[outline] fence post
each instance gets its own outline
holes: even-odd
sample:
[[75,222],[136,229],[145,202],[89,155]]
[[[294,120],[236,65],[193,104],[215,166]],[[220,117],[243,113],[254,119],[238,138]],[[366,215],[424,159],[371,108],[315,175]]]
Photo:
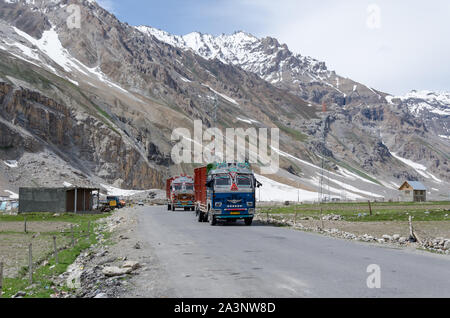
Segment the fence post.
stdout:
[[33,279],[33,271],[32,254],[32,243],[30,243],[29,246],[29,284],[32,285]]
[[54,253],[55,259],[56,264],[59,264],[58,255],[58,253],[56,241],[56,236],[53,236]]
[[72,248],[73,248],[75,244],[74,237],[74,231],[72,223],[71,225],[71,242]]
[[24,232],[27,233],[27,223],[26,216],[24,216]]
[[91,221],[88,221],[88,238],[90,238],[91,230]]
[[2,298],[3,281],[3,262],[0,262],[0,298]]
[[297,222],[297,216],[298,212],[295,212],[294,222],[294,226],[296,226]]
[[372,215],[372,211],[370,199],[368,202],[370,214],[371,217]]
[[321,206],[320,215],[321,223],[321,227],[322,231],[324,229],[323,214],[323,209]]
[[266,212],[266,222],[269,223],[269,214],[270,213]]

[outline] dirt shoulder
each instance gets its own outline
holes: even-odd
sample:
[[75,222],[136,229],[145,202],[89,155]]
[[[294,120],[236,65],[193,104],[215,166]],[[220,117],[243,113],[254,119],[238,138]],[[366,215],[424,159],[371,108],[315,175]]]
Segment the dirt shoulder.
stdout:
[[137,231],[139,207],[132,208],[128,207],[117,211],[110,217],[100,221],[100,230],[105,234],[99,234],[99,243],[93,246],[78,257],[74,264],[69,267],[68,271],[59,277],[59,286],[66,285],[74,290],[71,295],[61,294],[56,297],[105,298],[169,297],[173,293],[166,288],[165,282],[167,275],[152,252],[152,248]]

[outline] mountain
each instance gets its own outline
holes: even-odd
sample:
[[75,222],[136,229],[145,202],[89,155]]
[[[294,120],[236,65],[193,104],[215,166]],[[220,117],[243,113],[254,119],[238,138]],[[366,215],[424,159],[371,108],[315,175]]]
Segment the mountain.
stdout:
[[407,109],[412,115],[425,121],[427,126],[435,132],[439,137],[443,138],[450,139],[450,93],[443,92],[419,91],[415,90],[403,96],[388,96],[386,97],[389,102],[393,104],[397,103],[401,105],[401,107]]
[[306,100],[316,103],[335,103],[341,106],[354,103],[384,103],[386,94],[377,91],[364,85],[338,75],[333,71],[328,70],[326,63],[315,59],[291,52],[285,44],[281,45],[275,38],[268,37],[261,39],[244,32],[237,32],[231,35],[214,36],[195,32],[182,36],[172,35],[167,32],[154,28],[140,25],[137,29],[173,46],[183,49],[189,49],[208,60],[217,59],[223,63],[238,66],[245,70],[256,74],[277,87],[287,90]]
[[[329,71],[324,63],[293,53],[274,38],[259,39],[243,32],[216,37],[194,33],[181,38],[149,27],[136,27],[123,23],[92,0],[42,0],[26,1],[0,0],[0,190],[16,192],[20,186],[41,186],[73,184],[103,185],[129,189],[161,188],[167,175],[183,172],[192,173],[193,164],[174,165],[171,158],[173,129],[183,127],[192,130],[194,120],[202,119],[205,127],[276,127],[280,128],[280,148],[271,150],[279,153],[281,170],[277,175],[269,176],[274,182],[302,189],[303,200],[317,198],[320,181],[322,158],[325,158],[325,185],[330,196],[349,199],[397,199],[397,186],[406,179],[422,180],[429,186],[431,199],[446,197],[450,179],[449,161],[450,143],[448,139],[440,137],[433,123],[413,114],[403,100],[367,87]],[[81,28],[70,29],[67,24],[69,4],[80,5]],[[217,123],[214,122],[214,106],[217,100]],[[327,103],[328,111],[322,115],[322,103]]]

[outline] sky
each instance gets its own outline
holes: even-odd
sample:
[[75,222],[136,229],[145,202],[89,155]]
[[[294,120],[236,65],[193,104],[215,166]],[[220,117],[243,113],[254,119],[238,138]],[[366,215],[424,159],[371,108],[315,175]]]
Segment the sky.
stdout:
[[450,0],[396,0],[323,0],[319,1],[295,0],[114,0],[96,0],[99,4],[113,13],[122,21],[134,25],[146,25],[158,28],[173,34],[182,35],[195,31],[216,35],[244,31],[259,37],[271,36],[288,45],[291,51],[326,62],[329,69],[334,70],[339,74],[390,94],[402,95],[414,89],[419,90],[450,91]]

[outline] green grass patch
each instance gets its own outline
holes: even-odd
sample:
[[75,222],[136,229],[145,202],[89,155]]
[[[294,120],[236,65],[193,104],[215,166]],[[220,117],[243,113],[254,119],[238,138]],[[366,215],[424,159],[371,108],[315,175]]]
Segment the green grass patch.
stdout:
[[304,134],[297,130],[283,125],[278,123],[276,125],[278,126],[281,131],[292,137],[296,140],[302,142],[303,142],[307,141],[308,137],[308,135]]
[[450,201],[443,201],[441,202],[428,202],[424,203],[404,202],[397,202],[393,203],[385,202],[371,203],[372,209],[372,216],[370,216],[368,204],[356,203],[334,203],[318,205],[319,204],[307,204],[288,206],[264,207],[260,209],[260,213],[269,213],[272,215],[288,216],[287,215],[293,216],[296,212],[299,217],[310,217],[314,219],[320,219],[321,209],[323,215],[330,214],[341,215],[345,221],[362,222],[393,221],[408,221],[410,215],[414,217],[414,221],[450,221]]
[[[72,248],[70,243],[65,246],[58,245],[58,247],[68,247],[58,253],[59,262],[57,265],[52,250],[47,255],[48,264],[42,266],[43,260],[38,261],[33,272],[33,285],[29,286],[29,278],[28,267],[22,267],[16,278],[5,278],[3,286],[3,297],[8,298],[14,295],[19,291],[24,291],[28,294],[24,298],[49,298],[54,292],[53,278],[63,273],[67,270],[68,266],[72,264],[81,253],[92,245],[98,242],[93,230],[99,225],[93,222],[109,216],[112,214],[90,215],[79,215],[67,213],[56,217],[48,213],[32,213],[26,215],[27,221],[40,222],[52,221],[69,222],[74,224],[74,237],[77,244]],[[57,240],[71,242],[71,233],[67,229],[64,233],[56,232],[47,232],[40,235],[57,236]],[[24,215],[12,216],[0,216],[0,222],[15,222],[24,220]],[[91,234],[88,238],[88,225],[91,221]],[[109,233],[104,233],[105,238],[109,239],[112,235]],[[58,290],[68,291],[67,287],[58,287]]]

